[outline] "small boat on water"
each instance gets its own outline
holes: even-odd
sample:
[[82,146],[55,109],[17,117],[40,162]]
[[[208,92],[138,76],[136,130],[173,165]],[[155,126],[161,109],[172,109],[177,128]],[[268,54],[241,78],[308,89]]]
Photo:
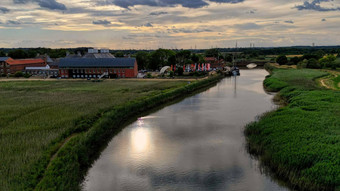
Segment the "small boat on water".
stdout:
[[250,65],[249,63],[246,67],[250,69],[256,68],[258,66],[256,64],[252,63]]
[[234,67],[231,68],[231,72],[233,76],[239,76],[240,75],[240,71],[239,68],[234,66]]

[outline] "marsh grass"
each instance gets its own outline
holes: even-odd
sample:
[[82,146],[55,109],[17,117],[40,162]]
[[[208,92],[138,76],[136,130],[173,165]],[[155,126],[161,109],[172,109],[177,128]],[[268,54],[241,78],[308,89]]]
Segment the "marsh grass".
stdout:
[[188,81],[139,81],[127,80],[125,81],[105,81],[101,83],[94,83],[86,81],[48,81],[0,82],[0,187],[2,191],[11,190],[22,190],[24,185],[29,185],[33,186],[36,182],[27,179],[27,173],[33,173],[32,177],[39,179],[42,173],[36,171],[42,171],[48,164],[48,160],[58,149],[61,143],[66,137],[75,132],[82,132],[88,128],[103,114],[117,106],[136,100],[151,96],[158,95],[185,86]]
[[286,69],[273,69],[272,74],[264,81],[264,85],[271,91],[279,91],[279,95],[287,102],[287,106],[281,108],[274,112],[267,113],[260,121],[249,124],[246,128],[245,133],[247,137],[250,152],[260,155],[261,160],[275,172],[280,177],[286,180],[294,187],[303,190],[340,190],[340,92],[336,91],[323,89],[318,87],[314,80],[328,74],[317,70],[312,70],[304,69],[300,70]]

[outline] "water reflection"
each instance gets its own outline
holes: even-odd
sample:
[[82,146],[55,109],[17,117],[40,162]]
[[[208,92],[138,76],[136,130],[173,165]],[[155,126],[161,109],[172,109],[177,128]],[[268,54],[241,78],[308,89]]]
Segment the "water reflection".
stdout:
[[151,190],[191,190],[195,191],[206,190],[285,190],[260,172],[257,161],[250,158],[245,150],[243,132],[244,125],[254,120],[257,115],[269,110],[274,106],[271,102],[272,96],[265,93],[262,86],[262,82],[267,73],[263,70],[255,70],[251,71],[243,71],[240,77],[226,79],[209,90],[186,99],[176,104],[167,107],[146,117],[141,118],[126,128],[110,142],[108,146],[102,153],[100,157],[89,171],[84,184],[84,190],[134,190],[138,191]]
[[150,147],[154,146],[151,144],[151,134],[150,129],[143,127],[144,123],[142,119],[139,119],[137,122],[137,128],[132,130],[131,133],[131,139],[130,137],[131,142],[131,146],[132,154],[148,154],[152,148]]

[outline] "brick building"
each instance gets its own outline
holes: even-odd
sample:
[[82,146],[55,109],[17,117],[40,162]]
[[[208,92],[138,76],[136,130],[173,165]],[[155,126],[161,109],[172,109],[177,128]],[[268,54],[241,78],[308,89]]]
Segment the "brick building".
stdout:
[[132,78],[137,77],[138,73],[138,69],[137,62],[135,58],[66,58],[60,60],[59,67],[59,73],[62,78],[98,78],[102,76],[110,78]]
[[222,59],[218,60],[217,58],[213,57],[206,57],[205,60],[206,64],[210,64],[210,67],[213,68],[217,69],[221,69],[226,66],[226,64],[224,60]]
[[0,74],[3,75],[14,74],[19,71],[24,72],[26,67],[44,67],[46,66],[46,62],[42,59],[13,59],[9,57],[1,57],[0,60]]

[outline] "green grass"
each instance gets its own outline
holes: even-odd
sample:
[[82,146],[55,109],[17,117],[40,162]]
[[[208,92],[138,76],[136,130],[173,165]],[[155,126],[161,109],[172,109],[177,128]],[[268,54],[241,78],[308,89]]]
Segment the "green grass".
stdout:
[[279,91],[280,96],[287,101],[288,105],[268,114],[264,115],[260,121],[249,124],[246,128],[245,133],[247,136],[250,152],[259,154],[262,162],[268,166],[280,177],[288,181],[290,185],[301,189],[312,190],[340,190],[340,92],[336,91],[319,88],[313,80],[326,75],[326,73],[316,70],[312,70],[304,69],[300,70],[288,69],[272,69],[272,75],[264,81],[264,85],[271,91]]
[[81,132],[103,115],[114,108],[125,104],[131,101],[162,94],[184,86],[189,82],[179,81],[139,81],[128,80],[124,81],[105,81],[101,83],[96,83],[85,81],[36,81],[14,82],[0,82],[0,187],[2,191],[11,190],[21,190],[23,185],[38,183],[31,180],[28,174],[33,172],[35,179],[39,179],[49,161],[46,160],[57,150],[63,140],[72,133]]
[[337,77],[332,79],[333,83],[334,81],[334,86],[336,89],[340,89],[340,85],[339,87],[340,81],[340,75]]

